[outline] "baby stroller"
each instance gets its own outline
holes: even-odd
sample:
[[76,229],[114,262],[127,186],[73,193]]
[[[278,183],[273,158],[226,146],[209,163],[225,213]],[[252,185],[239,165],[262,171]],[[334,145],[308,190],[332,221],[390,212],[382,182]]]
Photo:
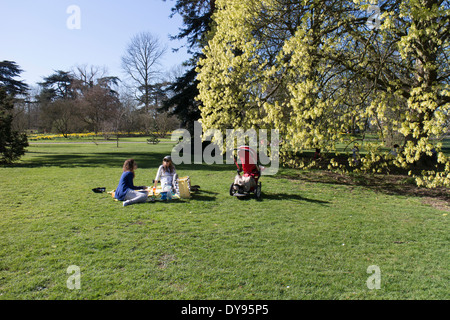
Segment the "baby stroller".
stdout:
[[[238,164],[236,157],[234,158],[237,169],[237,174],[234,181],[231,185],[230,190],[230,196],[243,197],[248,196],[254,194],[255,198],[260,199],[261,197],[261,182],[258,181],[261,175],[261,170],[263,167],[260,168],[257,164],[257,155],[254,150],[247,146],[242,146],[237,149],[237,156],[240,160],[242,168]],[[243,175],[240,173],[243,172]]]

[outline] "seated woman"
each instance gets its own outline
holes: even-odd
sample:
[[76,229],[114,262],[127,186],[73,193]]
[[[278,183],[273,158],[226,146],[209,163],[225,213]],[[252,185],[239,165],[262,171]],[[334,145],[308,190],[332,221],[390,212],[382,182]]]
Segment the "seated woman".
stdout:
[[154,182],[154,188],[156,188],[157,184],[160,179],[161,183],[162,192],[168,192],[168,196],[170,197],[170,194],[175,185],[174,180],[175,182],[176,176],[177,176],[175,167],[170,156],[165,156],[162,164],[159,168]]
[[124,162],[123,168],[123,172],[121,177],[117,188],[115,192],[115,198],[120,201],[124,201],[123,206],[131,205],[132,204],[146,202],[148,198],[148,193],[145,191],[136,191],[140,189],[145,189],[145,186],[134,186],[133,181],[135,176],[135,172],[134,172],[137,168],[137,164],[134,159],[129,159]]

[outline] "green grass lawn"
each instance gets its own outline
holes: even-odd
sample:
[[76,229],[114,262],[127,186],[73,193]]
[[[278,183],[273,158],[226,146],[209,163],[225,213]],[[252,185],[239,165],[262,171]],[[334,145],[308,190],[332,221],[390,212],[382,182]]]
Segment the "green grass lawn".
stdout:
[[[200,184],[201,190],[190,199],[142,204],[124,207],[108,194],[94,194],[91,188],[104,187],[109,191],[116,188],[124,160],[133,157],[138,163],[135,185],[151,185],[163,157],[171,152],[171,144],[150,145],[142,143],[113,145],[77,144],[30,145],[28,152],[18,164],[10,167],[0,167],[0,299],[336,299],[449,299],[449,240],[448,205],[433,206],[435,200],[425,193],[403,192],[401,188],[378,187],[370,183],[346,183],[337,179],[326,179],[318,173],[283,169],[275,176],[262,176],[262,200],[250,199],[242,200],[229,196],[229,187],[236,173],[234,165],[178,165],[177,169],[179,176],[190,176],[192,184]],[[81,288],[73,290],[67,288],[67,268],[74,265],[81,269]],[[366,282],[371,275],[366,270],[373,265],[379,266],[381,273],[381,289],[369,289]]]

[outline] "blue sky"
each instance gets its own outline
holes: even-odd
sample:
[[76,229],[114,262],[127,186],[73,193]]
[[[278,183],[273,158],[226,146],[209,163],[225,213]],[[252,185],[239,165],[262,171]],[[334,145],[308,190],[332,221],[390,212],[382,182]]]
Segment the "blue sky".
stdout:
[[[21,75],[22,80],[33,86],[44,77],[50,75],[56,70],[68,71],[78,65],[106,67],[109,75],[124,78],[123,72],[120,67],[121,58],[132,36],[140,32],[149,32],[157,36],[169,47],[162,61],[163,69],[168,70],[180,64],[190,57],[184,48],[175,53],[170,49],[179,47],[184,43],[168,39],[170,35],[177,35],[182,24],[181,16],[176,15],[170,19],[171,9],[174,5],[174,0],[107,0],[0,0],[0,61],[7,60],[15,61],[24,71]],[[73,15],[66,10],[72,5],[78,6],[80,10],[80,29],[68,29],[67,22]]]

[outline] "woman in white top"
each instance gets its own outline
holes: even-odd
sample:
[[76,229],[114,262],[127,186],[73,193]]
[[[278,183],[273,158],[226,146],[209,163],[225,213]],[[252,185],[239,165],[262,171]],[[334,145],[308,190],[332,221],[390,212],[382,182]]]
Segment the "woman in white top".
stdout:
[[154,185],[155,189],[159,180],[161,181],[161,187],[163,192],[166,191],[171,191],[174,186],[174,180],[176,176],[176,170],[174,165],[170,156],[165,156],[162,164],[159,168],[154,182]]

